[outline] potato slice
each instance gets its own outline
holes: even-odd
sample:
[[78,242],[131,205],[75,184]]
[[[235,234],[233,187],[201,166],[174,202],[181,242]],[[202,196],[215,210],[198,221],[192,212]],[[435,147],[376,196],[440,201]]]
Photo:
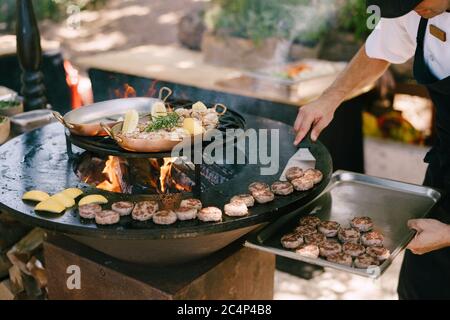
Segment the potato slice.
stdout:
[[66,195],[62,192],[60,192],[50,197],[50,199],[54,199],[55,200],[61,204],[66,208],[69,208],[74,206],[75,204],[75,202],[73,198]]
[[200,121],[194,118],[185,118],[183,122],[183,128],[188,131],[191,135],[195,135],[202,134],[203,132],[203,127]]
[[152,107],[151,114],[153,117],[166,116],[167,114],[167,110],[164,103],[162,102],[155,102]]
[[46,200],[50,198],[50,195],[42,191],[38,190],[33,190],[26,192],[22,197],[23,200],[28,200],[32,201],[41,202]]
[[83,191],[77,188],[70,188],[63,190],[62,193],[69,197],[73,199],[75,199],[84,193],[83,192]]
[[195,103],[194,103],[192,107],[192,111],[199,112],[206,112],[208,108],[207,107],[203,102],[199,101]]
[[88,204],[104,204],[108,203],[108,201],[104,196],[100,195],[89,195],[84,197],[79,201],[78,205],[80,206]]
[[137,111],[135,110],[129,110],[125,115],[125,119],[122,128],[122,133],[127,134],[127,133],[131,133],[137,128],[139,120],[139,115]]
[[50,198],[44,201],[40,202],[39,202],[35,208],[35,210],[39,211],[43,211],[55,213],[61,213],[66,209],[65,206],[56,200],[52,198]]

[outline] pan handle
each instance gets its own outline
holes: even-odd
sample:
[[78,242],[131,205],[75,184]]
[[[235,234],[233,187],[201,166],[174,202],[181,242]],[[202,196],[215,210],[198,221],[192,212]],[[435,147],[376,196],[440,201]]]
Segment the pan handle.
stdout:
[[101,126],[108,135],[109,136],[114,140],[118,142],[118,143],[122,143],[122,139],[120,137],[116,137],[112,130],[109,126],[104,123],[100,123]]
[[71,124],[65,121],[63,116],[58,112],[57,111],[53,111],[53,116],[62,124],[67,128],[70,129],[74,129],[74,125]]
[[[218,103],[219,104],[215,104],[213,108],[218,114],[220,116],[224,115],[227,111],[227,107],[225,105]],[[222,111],[218,111],[218,108],[222,108]]]
[[[166,101],[173,93],[173,92],[170,88],[166,87],[162,87],[159,92],[159,99],[163,101],[163,102],[167,102]],[[167,92],[166,96],[163,99],[164,92]]]

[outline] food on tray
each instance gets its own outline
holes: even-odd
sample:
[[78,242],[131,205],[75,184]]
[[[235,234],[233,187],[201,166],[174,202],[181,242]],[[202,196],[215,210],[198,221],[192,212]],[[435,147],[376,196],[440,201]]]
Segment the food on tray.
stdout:
[[184,207],[180,207],[174,211],[177,216],[178,220],[183,221],[189,220],[193,220],[197,218],[198,209],[194,208]]
[[254,182],[249,185],[248,189],[251,194],[255,193],[253,192],[264,191],[269,190],[270,192],[270,187],[268,184],[261,182]]
[[80,206],[79,206],[78,210],[80,217],[87,219],[94,219],[96,215],[102,211],[102,207],[98,204],[88,204]]
[[303,177],[292,180],[291,182],[295,189],[295,190],[300,191],[306,191],[312,189],[314,186],[314,182],[313,178],[312,178],[304,176]]
[[346,243],[346,242],[359,243],[360,239],[360,233],[357,229],[353,228],[340,228],[338,232],[338,237],[341,242]]
[[48,199],[38,203],[34,209],[38,211],[42,211],[54,213],[61,213],[65,211],[66,207],[56,200],[51,198],[48,198]]
[[373,222],[371,218],[369,217],[354,217],[350,222],[351,226],[357,229],[362,232],[367,232],[373,229]]
[[321,182],[323,178],[323,176],[322,172],[316,169],[310,168],[304,171],[304,177],[307,177],[312,179],[314,184],[317,184]]
[[337,254],[341,252],[342,250],[342,246],[338,242],[330,240],[326,240],[319,244],[320,256],[325,257],[325,258],[331,255]]
[[159,206],[157,202],[155,201],[143,201],[136,203],[133,210],[132,211],[132,218],[135,220],[142,221],[146,221],[152,219],[153,215],[159,210]]
[[104,196],[100,195],[89,195],[84,197],[79,201],[78,205],[81,206],[87,204],[95,203],[100,204],[104,204],[108,203],[108,201]]
[[351,267],[353,262],[353,261],[352,257],[348,254],[341,252],[339,253],[327,256],[327,260],[331,262],[347,266]]
[[270,202],[274,200],[275,199],[275,195],[269,190],[264,190],[262,191],[256,191],[252,193],[252,195],[255,199],[257,203],[261,204],[265,204]]
[[77,188],[68,188],[64,190],[61,192],[68,196],[74,199],[75,199],[82,195],[83,193],[83,191]]
[[162,117],[167,116],[167,110],[164,102],[158,101],[159,102],[155,102],[152,106],[151,115],[156,118],[158,117]]
[[294,192],[294,189],[291,183],[290,182],[286,182],[279,181],[272,183],[271,188],[272,192],[276,195],[280,195],[283,196],[288,195]]
[[331,238],[336,236],[340,228],[340,224],[338,222],[334,221],[322,221],[318,226],[318,231],[325,235],[327,237]]
[[377,266],[379,265],[379,261],[377,259],[370,255],[366,253],[367,254],[363,254],[355,258],[354,264],[356,268],[365,269],[366,269],[371,266]]
[[134,207],[134,203],[133,202],[125,201],[121,201],[113,203],[111,207],[113,211],[117,212],[121,216],[125,216],[130,215]]
[[232,197],[230,201],[231,203],[236,202],[243,202],[247,207],[251,207],[254,206],[255,200],[252,195],[248,194],[240,194],[242,195],[237,195]]
[[162,210],[155,213],[152,218],[154,223],[156,224],[163,225],[169,225],[175,223],[177,220],[177,215],[171,210]]
[[62,204],[65,208],[69,208],[75,206],[75,200],[61,192],[62,193],[58,193],[50,197],[50,199],[53,199]]
[[199,112],[201,113],[209,111],[207,107],[203,102],[199,101],[195,103],[194,103],[192,107],[192,111],[195,112]]
[[313,244],[306,244],[302,245],[295,250],[295,252],[302,256],[309,258],[315,259],[319,257],[320,251],[319,247],[317,245]]
[[203,133],[204,131],[204,129],[201,122],[197,119],[193,118],[185,118],[183,121],[183,128],[192,135],[198,135]]
[[50,198],[50,196],[48,193],[38,190],[31,190],[33,191],[29,191],[24,194],[23,193],[22,199],[24,200],[40,202],[44,201]]
[[192,199],[185,199],[181,201],[180,206],[181,207],[186,208],[190,208],[198,210],[202,209],[202,204],[200,200],[191,198]]
[[366,249],[366,253],[371,256],[375,257],[377,260],[382,261],[383,261],[389,258],[390,254],[390,252],[387,248],[383,247],[369,247]]
[[298,247],[304,243],[304,242],[303,238],[301,234],[297,232],[293,232],[285,235],[281,238],[281,243],[284,248],[290,249],[294,249]]
[[304,174],[303,169],[302,169],[298,167],[291,167],[286,171],[285,176],[288,181],[290,181],[303,177]]
[[204,222],[218,222],[222,221],[222,212],[219,208],[215,207],[208,207],[201,209],[198,214],[198,219]]
[[304,239],[305,243],[308,244],[314,244],[319,245],[325,241],[326,241],[326,237],[321,233],[316,233],[318,232],[311,234],[305,236]]
[[95,222],[100,225],[110,225],[118,223],[120,219],[120,214],[112,210],[103,210],[101,211],[96,213],[95,216]]
[[342,248],[344,253],[351,255],[352,257],[356,257],[361,255],[365,253],[365,247],[362,245],[357,243],[347,242],[343,244]]
[[131,132],[135,131],[138,125],[139,121],[139,113],[135,110],[130,110],[126,112],[123,125],[122,128],[122,132],[125,134],[131,133]]
[[303,237],[316,233],[317,233],[317,228],[316,230],[315,226],[307,225],[302,225],[304,226],[299,226],[294,230],[297,232]]
[[361,237],[362,244],[366,246],[382,246],[383,244],[384,238],[382,234],[380,232],[376,231],[369,231],[371,232],[364,233]]
[[229,216],[232,217],[240,217],[248,215],[248,209],[244,202],[233,202],[226,204],[224,207],[224,213]]
[[310,226],[315,228],[317,226],[321,223],[321,219],[316,216],[310,215],[309,216],[305,216],[300,218],[299,224],[302,226]]

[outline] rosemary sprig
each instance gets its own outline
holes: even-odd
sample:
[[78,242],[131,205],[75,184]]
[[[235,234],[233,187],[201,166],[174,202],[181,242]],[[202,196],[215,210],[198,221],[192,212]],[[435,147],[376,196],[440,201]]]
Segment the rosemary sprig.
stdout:
[[0,109],[6,109],[18,106],[19,104],[20,106],[20,101],[14,100],[3,100],[1,101],[0,102]]
[[151,132],[156,131],[162,129],[171,129],[177,126],[178,126],[179,121],[180,117],[177,113],[173,112],[169,112],[166,116],[163,116],[153,117],[152,120],[145,130],[148,132]]

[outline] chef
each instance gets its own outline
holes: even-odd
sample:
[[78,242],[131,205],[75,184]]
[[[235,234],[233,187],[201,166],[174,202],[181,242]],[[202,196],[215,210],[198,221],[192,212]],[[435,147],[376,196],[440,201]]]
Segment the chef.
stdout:
[[[323,94],[320,98],[301,108],[294,125],[296,132],[295,144],[299,143],[310,131],[312,140],[316,140],[323,129],[331,122],[335,111],[343,101],[355,91],[362,88],[378,79],[387,69],[391,63],[400,65],[414,56],[414,74],[417,82],[427,87],[436,109],[437,142],[423,160],[429,164],[424,184],[450,192],[450,12],[450,0],[368,0],[368,6],[377,5],[382,17],[377,27],[372,32],[364,45],[334,83]],[[450,299],[450,196],[444,196],[442,203],[427,219],[410,220],[407,226],[417,231],[413,240],[409,243],[402,266],[398,289],[399,299]]]

